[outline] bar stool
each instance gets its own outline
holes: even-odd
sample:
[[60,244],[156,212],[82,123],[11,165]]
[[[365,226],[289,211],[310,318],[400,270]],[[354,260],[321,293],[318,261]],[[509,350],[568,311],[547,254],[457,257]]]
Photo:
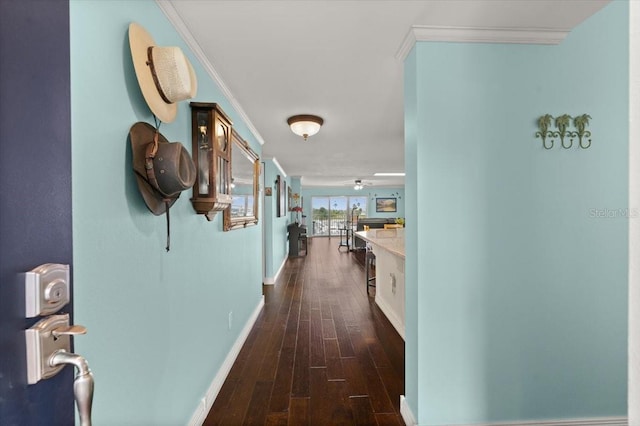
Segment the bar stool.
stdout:
[[[366,287],[367,293],[369,295],[369,287],[376,287],[375,281],[376,279],[375,273],[376,263],[376,256],[372,251],[370,245],[367,244],[365,256]],[[372,281],[374,282],[372,285]]]
[[338,229],[340,242],[339,243],[338,249],[339,251],[341,247],[347,247],[347,251],[350,251],[349,244],[349,229],[345,227],[346,228],[340,228]]
[[298,238],[298,242],[299,252],[304,252],[305,257],[308,253],[307,236],[306,234],[300,234]]

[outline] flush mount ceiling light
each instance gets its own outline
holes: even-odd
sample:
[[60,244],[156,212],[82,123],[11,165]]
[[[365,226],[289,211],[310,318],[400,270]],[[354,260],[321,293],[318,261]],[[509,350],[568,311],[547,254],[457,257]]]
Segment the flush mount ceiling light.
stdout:
[[361,180],[360,179],[356,179],[355,182],[354,190],[362,190],[364,187]]
[[287,119],[287,123],[288,123],[293,133],[303,137],[306,142],[309,136],[315,135],[320,129],[323,123],[323,118],[313,115],[296,115]]

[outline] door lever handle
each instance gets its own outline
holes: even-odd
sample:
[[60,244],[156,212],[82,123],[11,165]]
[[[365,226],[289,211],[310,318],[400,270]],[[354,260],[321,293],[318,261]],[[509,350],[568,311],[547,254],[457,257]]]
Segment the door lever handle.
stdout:
[[58,327],[52,330],[52,335],[57,338],[62,335],[78,335],[87,334],[87,328],[81,325],[68,325],[64,326]]
[[94,386],[94,379],[91,371],[85,358],[77,354],[71,353],[64,351],[57,351],[49,359],[50,366],[54,367],[60,365],[69,364],[73,365],[77,368],[78,372],[74,380],[74,394],[79,414],[81,426],[91,426],[91,414]]

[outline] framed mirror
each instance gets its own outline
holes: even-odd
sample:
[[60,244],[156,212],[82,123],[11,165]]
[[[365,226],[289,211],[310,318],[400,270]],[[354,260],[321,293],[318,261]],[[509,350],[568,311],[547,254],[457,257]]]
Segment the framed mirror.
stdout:
[[242,139],[234,129],[231,133],[231,196],[232,198],[230,206],[224,210],[223,223],[224,231],[242,228],[253,225],[258,224],[259,177],[260,173],[260,164],[258,155],[252,150],[247,142]]

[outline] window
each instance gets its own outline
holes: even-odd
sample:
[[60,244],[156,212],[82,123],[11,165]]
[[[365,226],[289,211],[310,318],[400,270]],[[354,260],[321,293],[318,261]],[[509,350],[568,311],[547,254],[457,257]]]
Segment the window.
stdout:
[[366,216],[367,206],[367,196],[327,196],[325,197],[312,197],[312,236],[339,236],[340,230],[349,227],[355,227],[359,218]]

